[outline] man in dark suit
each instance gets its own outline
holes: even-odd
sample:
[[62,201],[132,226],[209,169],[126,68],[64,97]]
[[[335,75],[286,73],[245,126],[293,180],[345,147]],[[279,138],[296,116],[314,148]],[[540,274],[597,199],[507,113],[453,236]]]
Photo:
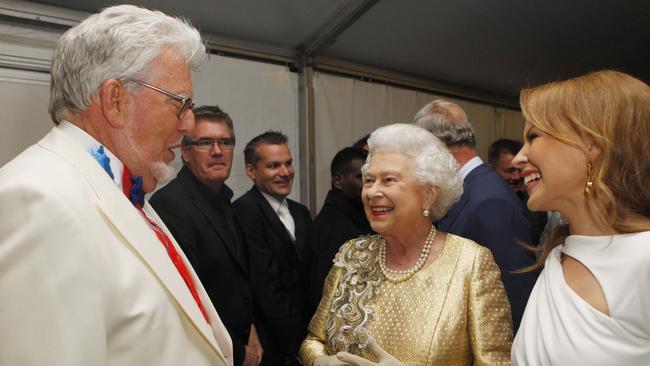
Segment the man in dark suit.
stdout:
[[334,257],[342,244],[349,240],[373,232],[365,215],[361,195],[363,184],[362,179],[361,168],[366,161],[367,151],[357,147],[347,147],[338,152],[334,157],[331,163],[331,189],[328,193],[322,208],[307,231],[307,243],[303,257],[305,272],[308,282],[309,304],[310,314],[315,312],[321,298],[324,281],[332,266]]
[[262,358],[262,348],[253,319],[253,296],[250,282],[248,256],[241,228],[237,222],[230,202],[233,192],[224,182],[230,176],[235,138],[231,117],[218,107],[205,106],[194,109],[196,127],[191,135],[185,135],[182,142],[182,155],[184,166],[175,179],[153,195],[150,201],[182,248],[205,287],[210,298],[217,309],[232,339],[235,365],[258,365]]
[[528,195],[523,186],[523,179],[521,176],[521,169],[512,163],[514,157],[522,147],[521,143],[517,141],[508,139],[498,139],[492,143],[488,149],[488,160],[489,164],[508,184],[518,197],[522,205],[525,216],[529,222],[531,231],[531,245],[538,246],[541,235],[545,228],[547,221],[547,212],[534,212],[529,210],[527,206]]
[[306,334],[306,297],[300,257],[305,244],[306,231],[311,219],[308,209],[299,203],[286,198],[291,192],[294,175],[293,160],[287,144],[287,137],[280,132],[268,131],[252,139],[246,146],[244,151],[247,175],[254,181],[254,187],[234,202],[234,207],[245,234],[250,256],[253,284],[256,295],[265,308],[264,320],[268,326],[269,335],[264,334],[262,339],[268,338],[278,347],[284,351],[282,359],[278,361],[277,365],[293,365],[298,363],[296,356],[300,343]]
[[438,223],[439,230],[468,238],[491,249],[495,259],[501,270],[503,283],[511,306],[514,330],[517,330],[527,302],[537,277],[537,272],[517,273],[512,272],[533,264],[536,256],[519,245],[518,241],[530,243],[530,229],[519,200],[503,179],[491,168],[482,162],[475,149],[476,145],[475,133],[464,112],[458,105],[448,101],[436,100],[423,107],[416,115],[414,119],[415,124],[428,130],[444,142],[460,167],[459,172],[463,179],[463,193],[460,199]]

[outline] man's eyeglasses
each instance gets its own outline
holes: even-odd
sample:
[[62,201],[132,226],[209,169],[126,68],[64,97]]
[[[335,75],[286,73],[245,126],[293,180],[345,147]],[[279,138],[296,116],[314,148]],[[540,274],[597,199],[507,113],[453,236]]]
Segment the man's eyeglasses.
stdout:
[[212,149],[215,144],[217,144],[221,150],[233,150],[235,145],[235,139],[221,139],[217,140],[209,139],[198,139],[200,140],[192,141],[188,142],[187,145],[191,145],[195,147],[198,151],[208,151]]
[[182,119],[188,110],[194,109],[194,104],[191,97],[184,96],[178,95],[145,82],[137,79],[127,78],[123,80],[132,81],[159,92],[181,102],[177,114],[177,118]]

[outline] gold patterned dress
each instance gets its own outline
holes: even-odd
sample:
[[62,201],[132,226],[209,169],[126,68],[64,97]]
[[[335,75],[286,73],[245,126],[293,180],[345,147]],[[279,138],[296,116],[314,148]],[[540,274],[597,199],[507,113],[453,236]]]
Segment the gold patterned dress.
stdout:
[[509,304],[500,277],[500,272],[489,250],[468,239],[448,234],[439,257],[405,281],[395,283],[387,281],[380,270],[378,253],[382,237],[378,235],[360,237],[346,242],[341,248],[326,280],[320,305],[309,326],[309,334],[301,345],[300,356],[304,364],[310,366],[318,356],[335,354],[340,351],[347,351],[371,360],[377,361],[366,348],[368,336],[374,337],[379,345],[406,365],[509,365],[512,336],[512,324]]

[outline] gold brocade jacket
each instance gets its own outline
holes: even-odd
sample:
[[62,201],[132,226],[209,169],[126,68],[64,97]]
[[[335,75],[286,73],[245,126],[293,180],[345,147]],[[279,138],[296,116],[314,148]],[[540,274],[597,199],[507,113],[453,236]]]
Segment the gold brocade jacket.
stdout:
[[380,270],[378,250],[382,239],[379,235],[365,236],[346,242],[341,248],[326,280],[320,305],[309,326],[309,334],[301,345],[300,356],[304,364],[310,366],[318,356],[335,354],[340,351],[347,351],[375,361],[375,357],[366,349],[368,336],[374,337],[379,345],[406,365],[510,365],[510,353],[512,338],[512,324],[509,304],[500,277],[500,272],[489,250],[465,238],[447,234],[442,251],[437,259],[405,281],[397,283],[387,281]]

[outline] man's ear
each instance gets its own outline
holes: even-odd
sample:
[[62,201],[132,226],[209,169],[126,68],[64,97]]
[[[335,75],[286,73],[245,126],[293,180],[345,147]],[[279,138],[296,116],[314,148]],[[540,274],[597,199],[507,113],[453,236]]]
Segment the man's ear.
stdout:
[[253,180],[254,181],[256,176],[256,172],[255,168],[252,164],[248,163],[245,166],[246,172],[249,178]]
[[332,177],[331,182],[332,180],[332,185],[335,189],[342,190],[342,184],[343,176],[339,173],[337,173]]
[[187,163],[189,159],[190,149],[188,146],[184,146],[182,147],[181,148],[181,157],[183,161],[183,162]]
[[121,82],[117,79],[108,79],[101,84],[99,90],[99,97],[102,113],[110,126],[114,128],[120,128],[124,127],[127,113],[127,90],[123,87]]

